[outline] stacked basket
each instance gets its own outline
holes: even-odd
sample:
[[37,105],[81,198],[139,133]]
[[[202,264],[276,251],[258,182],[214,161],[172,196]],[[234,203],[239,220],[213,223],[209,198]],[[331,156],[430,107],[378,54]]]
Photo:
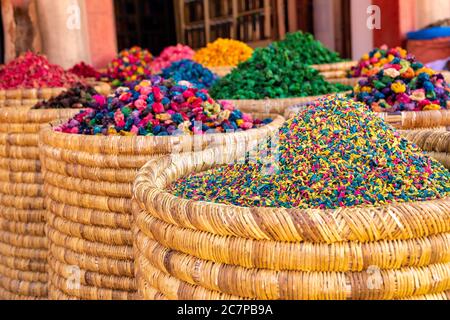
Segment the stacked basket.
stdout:
[[58,96],[66,88],[42,88],[38,89],[16,89],[0,90],[0,107],[13,107],[32,106],[40,101],[49,99]]
[[347,75],[349,70],[353,67],[357,65],[358,61],[346,61],[344,62],[332,63],[328,64],[312,65],[312,67],[320,72],[328,82],[333,83],[340,83],[346,85],[355,86],[361,78],[348,78]]
[[59,109],[43,110],[32,110],[28,107],[18,107],[14,108],[1,108],[0,113],[0,120],[2,124],[0,131],[0,270],[0,298],[13,299],[42,299],[47,298],[47,243],[44,230],[45,222],[45,214],[38,146],[39,131],[42,126],[54,120],[67,118],[74,114],[76,110]]
[[203,152],[174,158],[168,157],[148,163],[139,173],[134,188],[135,203],[134,207],[137,275],[139,291],[146,299],[367,299],[450,299],[450,280],[450,199],[375,207],[332,210],[315,210],[239,207],[180,199],[165,191],[171,183],[192,172],[201,172],[214,166],[215,149]]
[[[68,88],[37,88],[35,89],[0,89],[0,107],[29,107],[33,106],[39,102],[44,100],[48,100],[57,96]],[[94,81],[89,81],[89,84],[93,86],[95,90],[101,94],[106,95],[110,93],[111,88],[107,83]]]
[[212,145],[223,146],[226,151],[232,153],[243,147],[246,151],[253,147],[252,142],[265,137],[274,132],[282,125],[284,118],[274,115],[272,123],[261,128],[243,132],[200,136],[145,137],[93,136],[73,135],[56,132],[49,126],[41,131],[40,147],[47,207],[47,233],[49,241],[49,276],[50,280],[49,297],[55,299],[137,299],[134,271],[133,237],[131,232],[132,212],[131,206],[132,186],[137,172],[149,159],[172,153],[189,152],[203,149]]

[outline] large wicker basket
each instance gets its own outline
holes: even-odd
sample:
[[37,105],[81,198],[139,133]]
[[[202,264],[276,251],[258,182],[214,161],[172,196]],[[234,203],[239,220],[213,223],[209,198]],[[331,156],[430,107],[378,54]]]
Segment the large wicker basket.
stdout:
[[[41,101],[56,97],[68,88],[39,88],[37,89],[14,89],[0,90],[0,107],[30,107]],[[100,82],[95,82],[90,84],[101,94],[106,95],[110,93],[111,88],[108,83]]]
[[147,163],[138,174],[134,187],[134,226],[137,273],[139,292],[147,299],[286,299],[290,300],[315,299],[448,299],[450,287],[450,199],[365,208],[353,208],[334,210],[313,210],[240,207],[181,199],[166,191],[169,184],[192,172],[201,172],[214,166],[215,149],[179,157],[167,157]]
[[[40,137],[40,151],[43,168],[47,210],[47,234],[49,241],[50,286],[48,295],[53,299],[137,299],[134,271],[133,239],[131,230],[132,212],[131,208],[132,186],[137,172],[149,159],[172,153],[180,153],[203,149],[213,145],[223,146],[226,151],[231,153],[241,149],[251,149],[256,140],[265,138],[277,130],[284,123],[284,118],[272,114],[274,122],[261,128],[242,132],[192,137],[188,136],[172,137],[112,137],[73,135],[54,132],[50,126],[42,130]],[[68,280],[73,279],[74,272],[80,282],[75,286]]]
[[47,243],[44,230],[45,222],[45,216],[42,180],[39,157],[38,146],[39,131],[42,126],[57,119],[69,118],[78,110],[57,109],[41,110],[32,110],[26,107],[0,109],[0,171],[0,299],[42,299],[47,298]]

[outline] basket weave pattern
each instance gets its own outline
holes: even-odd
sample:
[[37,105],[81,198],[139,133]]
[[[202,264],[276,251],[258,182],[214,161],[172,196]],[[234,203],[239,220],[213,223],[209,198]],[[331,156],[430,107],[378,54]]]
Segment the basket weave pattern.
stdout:
[[[68,88],[39,88],[37,89],[0,89],[0,107],[31,107],[41,101],[50,99],[56,97]],[[94,81],[90,83],[98,93],[105,95],[110,93],[111,88],[108,83]]]
[[[248,143],[254,140],[261,139],[277,131],[284,121],[281,116],[272,115],[274,122],[261,128],[244,132],[225,134],[216,134],[193,138],[189,136],[169,137],[117,137],[72,135],[55,132],[49,127],[42,129],[40,139],[40,151],[43,168],[44,188],[48,213],[47,228],[49,243],[49,254],[50,274],[49,297],[55,299],[137,299],[135,278],[132,225],[132,185],[139,169],[150,159],[173,153],[190,152],[197,149],[201,150],[212,145],[224,146],[228,152],[234,152],[242,142]],[[80,283],[78,287],[69,286],[70,271],[74,269],[79,270]]]
[[314,210],[270,208],[248,208],[179,199],[165,191],[169,184],[187,174],[207,170],[215,165],[211,160],[218,150],[208,150],[191,155],[184,155],[178,158],[166,157],[150,162],[142,168],[135,182],[133,207],[137,278],[140,293],[144,298],[193,299],[407,299],[447,298],[450,287],[450,199],[390,205],[382,207],[352,208],[333,210]]
[[0,299],[47,299],[47,243],[45,235],[45,216],[42,179],[40,168],[38,145],[39,130],[44,125],[54,120],[67,118],[75,114],[78,110],[30,110],[27,106],[18,108],[1,108],[0,113],[0,174]]
[[[280,115],[285,116],[288,110],[296,106],[310,103],[327,95],[321,95],[319,96],[302,97],[288,98],[272,99],[250,100],[242,99],[244,100],[226,100],[231,102],[238,107],[241,111],[249,113],[279,114]],[[345,92],[340,94],[346,94],[350,92]]]
[[445,131],[429,130],[416,130],[414,131],[406,131],[402,132],[403,136],[418,146],[423,150],[427,152],[427,154],[436,159],[448,169],[450,169],[450,132],[446,130]]

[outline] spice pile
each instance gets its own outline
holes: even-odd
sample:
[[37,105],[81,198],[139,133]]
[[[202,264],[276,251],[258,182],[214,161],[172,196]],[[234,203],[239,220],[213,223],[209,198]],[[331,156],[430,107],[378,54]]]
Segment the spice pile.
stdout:
[[46,57],[41,55],[36,54],[29,51],[23,54],[0,69],[0,89],[22,89],[45,88],[52,88],[69,87],[76,83],[82,81],[74,74],[66,71],[58,65],[50,64]]
[[299,31],[292,33],[288,33],[283,41],[275,42],[277,43],[273,44],[282,49],[287,50],[293,51],[297,53],[297,58],[303,63],[308,65],[321,64],[334,63],[343,61],[337,52],[334,52],[325,47],[321,42],[315,39],[313,35],[309,33],[304,33]]
[[229,39],[220,38],[215,41],[207,45],[207,47],[201,49],[195,54],[194,59],[197,62],[207,67],[237,66],[238,64],[247,60],[251,57],[253,53],[253,49],[246,44],[240,41]]
[[152,71],[156,74],[161,72],[162,70],[171,66],[173,62],[176,62],[185,59],[192,60],[194,56],[195,52],[188,46],[178,44],[178,45],[165,48],[162,52],[159,57],[158,57],[152,62],[151,67]]
[[383,70],[384,66],[390,64],[399,64],[403,60],[411,61],[415,58],[411,55],[408,55],[407,51],[400,47],[392,48],[388,48],[385,44],[379,48],[376,48],[369,53],[364,55],[358,63],[358,65],[352,68],[349,72],[349,77],[368,77],[376,75],[379,71]]
[[122,50],[119,54],[108,66],[106,74],[107,77],[112,80],[112,86],[119,86],[126,82],[139,81],[148,78],[152,74],[151,69],[151,62],[153,61],[153,57],[150,52],[139,47],[135,46],[130,49]]
[[437,73],[411,58],[409,60],[396,58],[388,64],[374,76],[361,80],[354,90],[356,99],[369,105],[373,111],[380,112],[414,111],[431,110],[438,110],[450,107],[450,88],[443,75]]
[[92,108],[96,106],[96,99],[99,94],[93,87],[89,86],[80,83],[63,92],[59,95],[47,101],[40,102],[33,107],[33,109],[52,109],[75,108]]
[[220,80],[211,88],[210,93],[213,98],[218,99],[255,99],[300,97],[313,96],[339,92],[352,89],[351,87],[338,84],[333,84],[326,82],[322,75],[316,70],[304,64],[299,57],[303,49],[299,46],[294,50],[288,50],[282,41],[263,49],[256,49],[251,59],[241,64],[229,74]]
[[70,69],[68,71],[80,77],[85,78],[91,78],[98,79],[101,77],[101,73],[97,71],[94,67],[84,62],[81,62],[75,65]]
[[210,88],[219,78],[208,69],[197,63],[191,60],[182,60],[172,63],[171,66],[163,70],[161,76],[165,79],[172,79],[177,82],[182,80],[187,81],[191,83],[200,89]]
[[363,104],[339,96],[320,99],[317,103],[287,122],[279,131],[279,145],[277,151],[265,157],[260,155],[256,160],[217,168],[201,173],[191,175],[176,182],[171,187],[171,192],[180,197],[200,201],[206,201],[243,206],[332,209],[342,207],[380,205],[396,202],[420,201],[444,197],[450,195],[450,172],[436,161],[422,154],[418,148],[410,143],[372,112]]
[[269,119],[262,121],[253,119],[251,115],[245,114],[236,109],[230,103],[224,102],[219,103],[213,100],[205,89],[199,89],[184,81],[176,83],[171,80],[164,80],[160,77],[154,76],[149,80],[145,80],[135,85],[132,89],[123,87],[117,89],[115,94],[103,99],[103,101],[97,100],[99,106],[81,112],[72,119],[55,130],[68,133],[92,135],[161,136],[188,134],[200,134],[225,132],[231,130],[245,130],[255,128],[273,121]]

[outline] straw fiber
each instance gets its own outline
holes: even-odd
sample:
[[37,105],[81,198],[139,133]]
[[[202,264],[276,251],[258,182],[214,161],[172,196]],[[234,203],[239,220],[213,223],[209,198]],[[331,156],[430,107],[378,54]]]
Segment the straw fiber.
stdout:
[[347,71],[358,64],[358,61],[347,61],[343,62],[333,63],[328,64],[312,65],[311,67],[317,70],[322,73],[328,72],[339,71]]
[[[35,89],[0,89],[0,107],[30,107],[41,101],[56,97],[68,88],[39,88]],[[101,94],[106,95],[110,93],[111,89],[108,83],[100,82],[93,82],[89,84],[91,85]]]
[[300,97],[292,98],[272,99],[250,100],[228,100],[237,106],[241,111],[249,113],[257,113],[274,114],[278,114],[284,116],[289,108],[301,104],[305,104],[310,103],[326,95],[322,95],[320,96]]
[[402,132],[403,136],[409,140],[414,143],[432,157],[440,162],[448,169],[450,169],[450,132],[446,130],[445,131],[427,130],[417,130],[413,131],[406,131]]
[[[134,187],[133,211],[134,215],[133,228],[135,247],[137,280],[139,292],[146,299],[162,298],[175,299],[241,299],[284,300],[337,299],[341,300],[447,299],[450,286],[450,198],[421,202],[393,204],[381,207],[347,208],[334,210],[243,207],[187,200],[176,197],[165,191],[171,183],[192,172],[201,172],[217,165],[214,160],[219,149],[173,157],[168,156],[148,162],[138,174]],[[225,160],[229,163],[237,158],[230,154]]]
[[[271,115],[275,122],[261,128],[243,132],[197,136],[149,137],[93,136],[73,135],[56,132],[49,126],[43,129],[40,136],[40,151],[47,211],[47,221],[46,228],[49,244],[49,297],[57,299],[137,299],[133,246],[132,221],[132,186],[138,171],[148,160],[172,153],[177,155],[216,146],[223,146],[224,153],[236,153],[250,150],[259,139],[265,140],[283,124],[285,118],[275,115]],[[147,287],[146,292],[156,298],[164,298],[159,292]],[[78,279],[77,286],[70,285],[74,269]]]
[[18,107],[16,108],[1,108],[0,113],[0,121],[2,125],[0,129],[0,299],[44,299],[48,298],[47,277],[47,241],[45,235],[45,216],[43,190],[43,180],[40,167],[38,143],[39,131],[42,126],[54,120],[67,118],[75,114],[77,110],[58,109],[38,110],[32,110],[28,107]]

